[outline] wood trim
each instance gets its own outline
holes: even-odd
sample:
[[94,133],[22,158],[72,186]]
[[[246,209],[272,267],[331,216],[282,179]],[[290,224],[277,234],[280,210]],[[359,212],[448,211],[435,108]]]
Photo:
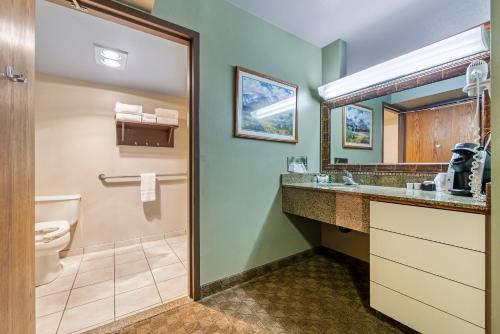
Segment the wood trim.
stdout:
[[[274,78],[270,76],[253,70],[238,66],[236,66],[235,69],[234,109],[234,127],[233,136],[235,137],[268,141],[280,142],[287,143],[298,144],[298,101],[299,89],[298,85],[289,83],[283,80]],[[239,114],[238,116],[239,94],[240,84],[239,79],[241,71],[243,72],[251,74],[292,87],[296,90],[295,121],[295,135],[293,140],[283,139],[275,139],[262,136],[242,134],[238,132]]]
[[370,142],[370,146],[364,147],[357,146],[348,144],[346,144],[345,139],[345,131],[346,125],[345,121],[346,115],[346,107],[345,105],[342,109],[342,148],[355,149],[372,150],[373,148],[373,118],[374,120],[373,113],[373,108],[367,107],[363,105],[359,104],[350,104],[370,111],[371,117],[371,128],[370,132],[371,136]]
[[0,76],[0,132],[2,136],[0,143],[0,303],[0,316],[1,332],[11,334],[35,334],[35,267],[34,218],[34,183],[35,174],[34,165],[35,161],[34,148],[34,111],[33,96],[35,73],[34,45],[35,41],[35,0],[17,0],[15,1],[0,1],[0,44],[0,65],[2,73],[5,65],[11,65],[15,74],[23,74],[28,81],[24,83],[16,83]]
[[[189,47],[189,88],[190,93],[189,100],[189,117],[190,121],[189,134],[189,182],[190,186],[189,205],[190,209],[189,216],[189,222],[190,244],[189,248],[190,266],[189,295],[192,299],[199,300],[201,295],[200,276],[200,208],[199,195],[200,191],[199,184],[200,180],[199,145],[199,117],[200,97],[199,93],[200,85],[200,36],[198,32],[183,27],[111,0],[79,0],[80,4],[86,9],[88,14],[95,16],[179,43]],[[72,9],[72,3],[68,0],[49,0],[56,3]]]
[[406,115],[405,113],[401,113],[399,114],[398,123],[399,132],[398,141],[398,162],[403,164],[406,160],[406,144],[405,146],[406,140]]
[[[331,164],[330,144],[331,140],[330,127],[331,118],[330,114],[330,110],[363,101],[387,95],[393,93],[444,80],[463,75],[471,61],[477,59],[489,61],[490,57],[489,51],[480,54],[462,59],[417,73],[369,87],[365,89],[333,99],[322,102],[320,109],[320,157],[321,171],[341,171],[345,170],[371,172],[395,172],[399,173],[418,172],[426,172],[433,173],[446,172],[448,164],[439,163],[419,164],[408,164],[404,163],[396,164]],[[485,116],[482,121],[489,125],[491,112],[489,103],[485,103]]]

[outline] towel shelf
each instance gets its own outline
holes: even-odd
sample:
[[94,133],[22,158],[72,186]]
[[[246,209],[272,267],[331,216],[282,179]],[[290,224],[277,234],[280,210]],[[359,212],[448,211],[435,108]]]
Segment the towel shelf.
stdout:
[[[138,178],[141,176],[139,175],[129,175],[111,176],[107,176],[104,174],[99,174],[98,177],[98,179],[104,182],[105,181],[109,179],[131,178]],[[156,177],[170,177],[183,176],[187,176],[187,173],[166,173],[164,174],[156,174]]]
[[116,133],[117,145],[136,146],[167,147],[174,147],[174,132],[179,126],[175,125],[157,124],[144,123],[116,120]]

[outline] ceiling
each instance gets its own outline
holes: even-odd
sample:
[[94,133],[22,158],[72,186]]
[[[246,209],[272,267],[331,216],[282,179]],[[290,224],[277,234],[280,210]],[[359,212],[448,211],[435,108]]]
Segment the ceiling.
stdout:
[[[36,19],[36,70],[39,72],[103,84],[115,85],[145,91],[183,97],[188,97],[188,48],[183,45],[152,35],[42,0],[37,0]],[[105,67],[96,64],[94,53],[94,43],[128,52],[128,57],[126,67],[123,71]]]
[[490,17],[490,0],[349,0],[226,0],[231,3],[278,27],[295,35],[319,47],[323,47],[340,38],[347,42],[347,70],[349,74],[406,53],[488,21]]

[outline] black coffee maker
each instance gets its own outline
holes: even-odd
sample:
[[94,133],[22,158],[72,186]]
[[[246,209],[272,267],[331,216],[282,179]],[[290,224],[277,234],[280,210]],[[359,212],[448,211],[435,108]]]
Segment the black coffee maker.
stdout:
[[[472,196],[471,189],[469,186],[471,171],[474,159],[474,149],[477,144],[469,143],[459,143],[452,149],[453,155],[449,164],[446,180],[446,188],[451,194],[459,196]],[[479,168],[482,172],[482,191],[485,192],[486,183],[491,182],[491,152],[486,149],[486,158],[484,162],[484,167],[482,164]],[[484,151],[482,146],[479,150]]]

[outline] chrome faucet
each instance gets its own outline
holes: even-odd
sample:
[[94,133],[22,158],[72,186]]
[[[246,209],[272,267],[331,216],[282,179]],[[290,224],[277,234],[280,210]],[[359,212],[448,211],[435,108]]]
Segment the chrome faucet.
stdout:
[[345,175],[342,178],[344,182],[344,184],[349,185],[357,186],[358,184],[353,179],[353,174],[346,170],[344,172]]

